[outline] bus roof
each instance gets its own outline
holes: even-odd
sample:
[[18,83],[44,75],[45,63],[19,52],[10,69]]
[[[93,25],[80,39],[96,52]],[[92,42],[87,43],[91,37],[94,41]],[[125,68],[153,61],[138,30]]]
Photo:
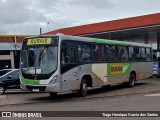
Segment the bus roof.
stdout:
[[46,37],[50,37],[57,36],[61,38],[61,40],[67,40],[67,39],[71,40],[75,40],[87,42],[100,43],[102,43],[112,45],[117,45],[132,46],[140,46],[149,47],[153,47],[149,44],[147,44],[132,42],[123,41],[113,40],[106,39],[92,38],[84,37],[76,36],[66,35],[60,34],[56,34],[58,35],[43,35],[39,36],[41,35],[32,37],[26,37],[29,38],[37,38]]
[[98,43],[102,43],[112,45],[117,45],[132,46],[140,46],[149,47],[153,47],[149,44],[147,44],[132,42],[123,41],[113,40],[106,39],[92,38],[83,37],[75,36],[68,36],[69,39],[72,40],[86,41],[91,42]]

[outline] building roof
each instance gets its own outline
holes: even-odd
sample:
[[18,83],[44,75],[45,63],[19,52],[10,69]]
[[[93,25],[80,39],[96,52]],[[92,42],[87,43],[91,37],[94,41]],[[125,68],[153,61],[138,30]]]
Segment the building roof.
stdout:
[[160,13],[155,13],[157,14],[152,14],[141,16],[134,17],[122,19],[110,21],[103,22],[91,24],[79,26],[72,27],[60,29],[52,31],[45,33],[47,35],[51,34],[62,33],[68,35],[82,35],[95,33],[104,32],[114,31],[119,30],[132,28],[143,27],[147,26],[160,25]]

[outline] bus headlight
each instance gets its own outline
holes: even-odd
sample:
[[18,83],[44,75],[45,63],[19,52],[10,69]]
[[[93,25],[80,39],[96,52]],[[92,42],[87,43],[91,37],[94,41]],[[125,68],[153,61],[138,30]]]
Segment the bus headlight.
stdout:
[[58,77],[58,75],[54,76],[53,78],[49,83],[50,85],[55,83],[57,81]]

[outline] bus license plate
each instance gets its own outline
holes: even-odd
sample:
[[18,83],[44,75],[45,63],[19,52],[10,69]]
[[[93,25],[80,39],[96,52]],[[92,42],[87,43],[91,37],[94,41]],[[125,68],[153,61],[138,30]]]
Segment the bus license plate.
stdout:
[[32,89],[33,92],[39,92],[39,89]]

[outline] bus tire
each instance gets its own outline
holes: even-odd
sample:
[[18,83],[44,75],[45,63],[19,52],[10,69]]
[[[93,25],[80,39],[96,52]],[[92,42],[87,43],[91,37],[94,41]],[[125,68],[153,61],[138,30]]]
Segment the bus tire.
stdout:
[[88,86],[87,85],[87,81],[84,79],[82,79],[79,92],[79,96],[84,97],[87,95]]
[[5,93],[5,89],[6,90],[4,86],[2,85],[0,85],[0,95]]
[[129,77],[128,87],[134,87],[135,85],[136,77],[135,73],[131,73]]
[[49,92],[49,95],[52,97],[56,97],[57,95],[57,93],[55,92]]

